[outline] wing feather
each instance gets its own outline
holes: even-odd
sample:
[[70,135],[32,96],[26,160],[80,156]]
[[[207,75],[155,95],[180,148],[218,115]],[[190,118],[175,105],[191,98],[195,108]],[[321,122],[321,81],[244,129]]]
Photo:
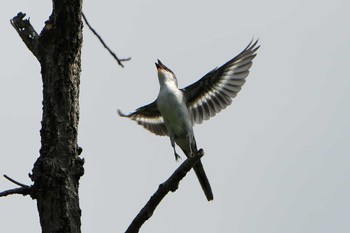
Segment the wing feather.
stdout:
[[118,110],[118,114],[123,117],[126,117],[137,122],[138,124],[143,126],[144,128],[157,135],[163,136],[168,135],[168,133],[166,127],[164,123],[164,120],[157,106],[156,101],[153,102],[140,108],[139,108],[134,112],[129,114],[125,114]]
[[193,122],[199,124],[208,119],[214,116],[231,104],[232,100],[238,93],[241,89],[252,65],[252,60],[256,57],[256,52],[260,46],[257,46],[258,39],[254,42],[250,42],[246,48],[241,53],[220,67],[214,69],[208,73],[203,78],[183,89],[182,90],[188,102],[188,106],[191,113]]

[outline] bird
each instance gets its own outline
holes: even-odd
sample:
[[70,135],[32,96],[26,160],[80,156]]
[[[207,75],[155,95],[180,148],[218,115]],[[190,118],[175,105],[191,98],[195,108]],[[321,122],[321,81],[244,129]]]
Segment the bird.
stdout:
[[[157,135],[164,136],[169,136],[171,144],[176,160],[180,158],[175,148],[175,144],[179,146],[185,155],[188,157],[194,156],[198,151],[194,134],[193,126],[211,118],[231,104],[233,98],[238,94],[245,82],[254,59],[259,48],[258,39],[254,41],[252,40],[244,50],[236,56],[221,66],[215,68],[209,72],[200,79],[187,87],[180,89],[174,72],[162,63],[159,59],[155,62],[160,87],[157,99],[151,103],[136,109],[136,111],[129,114],[125,114],[118,109],[118,113],[121,117],[125,117],[135,121],[149,131]],[[193,168],[208,201],[213,200],[213,193],[208,179],[200,159]]]

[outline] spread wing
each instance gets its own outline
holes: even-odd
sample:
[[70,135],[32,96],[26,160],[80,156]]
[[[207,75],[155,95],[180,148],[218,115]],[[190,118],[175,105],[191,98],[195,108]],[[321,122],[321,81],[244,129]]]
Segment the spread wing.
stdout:
[[119,110],[118,109],[118,113],[120,116],[130,118],[130,119],[135,121],[151,132],[157,135],[163,136],[168,135],[168,133],[162,116],[158,109],[156,101],[153,102],[140,108],[138,108],[135,112],[128,114],[124,114]]
[[256,51],[261,46],[256,46],[258,41],[257,39],[254,43],[250,42],[248,46],[239,54],[235,57],[220,67],[212,70],[199,80],[191,85],[183,89],[182,90],[187,99],[189,108],[192,116],[192,121],[199,124],[220,112],[223,109],[230,105],[233,99],[241,89],[245,82],[245,80],[249,73],[249,70],[252,65],[252,61],[256,55]]

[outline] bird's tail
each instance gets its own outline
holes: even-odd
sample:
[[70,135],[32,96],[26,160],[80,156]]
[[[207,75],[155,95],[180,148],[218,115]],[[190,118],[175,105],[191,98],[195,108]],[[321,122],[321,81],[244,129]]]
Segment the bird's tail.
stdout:
[[196,174],[202,188],[205,194],[208,201],[214,200],[213,199],[213,195],[212,190],[210,184],[203,167],[201,160],[199,160],[194,166],[193,168]]
[[[199,160],[193,167],[193,169],[205,194],[208,201],[214,200],[213,199],[213,195],[212,190],[210,184],[203,167],[201,160]],[[184,153],[187,157],[190,157],[196,154],[198,151],[195,138],[194,137],[192,133],[192,139],[189,144],[185,143],[180,146]]]

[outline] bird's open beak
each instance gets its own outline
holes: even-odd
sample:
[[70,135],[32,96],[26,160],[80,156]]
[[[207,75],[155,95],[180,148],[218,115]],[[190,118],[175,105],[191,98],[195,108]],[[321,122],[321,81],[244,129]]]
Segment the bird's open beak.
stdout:
[[[159,59],[158,59],[156,63],[155,63],[157,70],[162,69],[164,69],[164,66]],[[157,64],[157,62],[158,62],[158,63]]]

